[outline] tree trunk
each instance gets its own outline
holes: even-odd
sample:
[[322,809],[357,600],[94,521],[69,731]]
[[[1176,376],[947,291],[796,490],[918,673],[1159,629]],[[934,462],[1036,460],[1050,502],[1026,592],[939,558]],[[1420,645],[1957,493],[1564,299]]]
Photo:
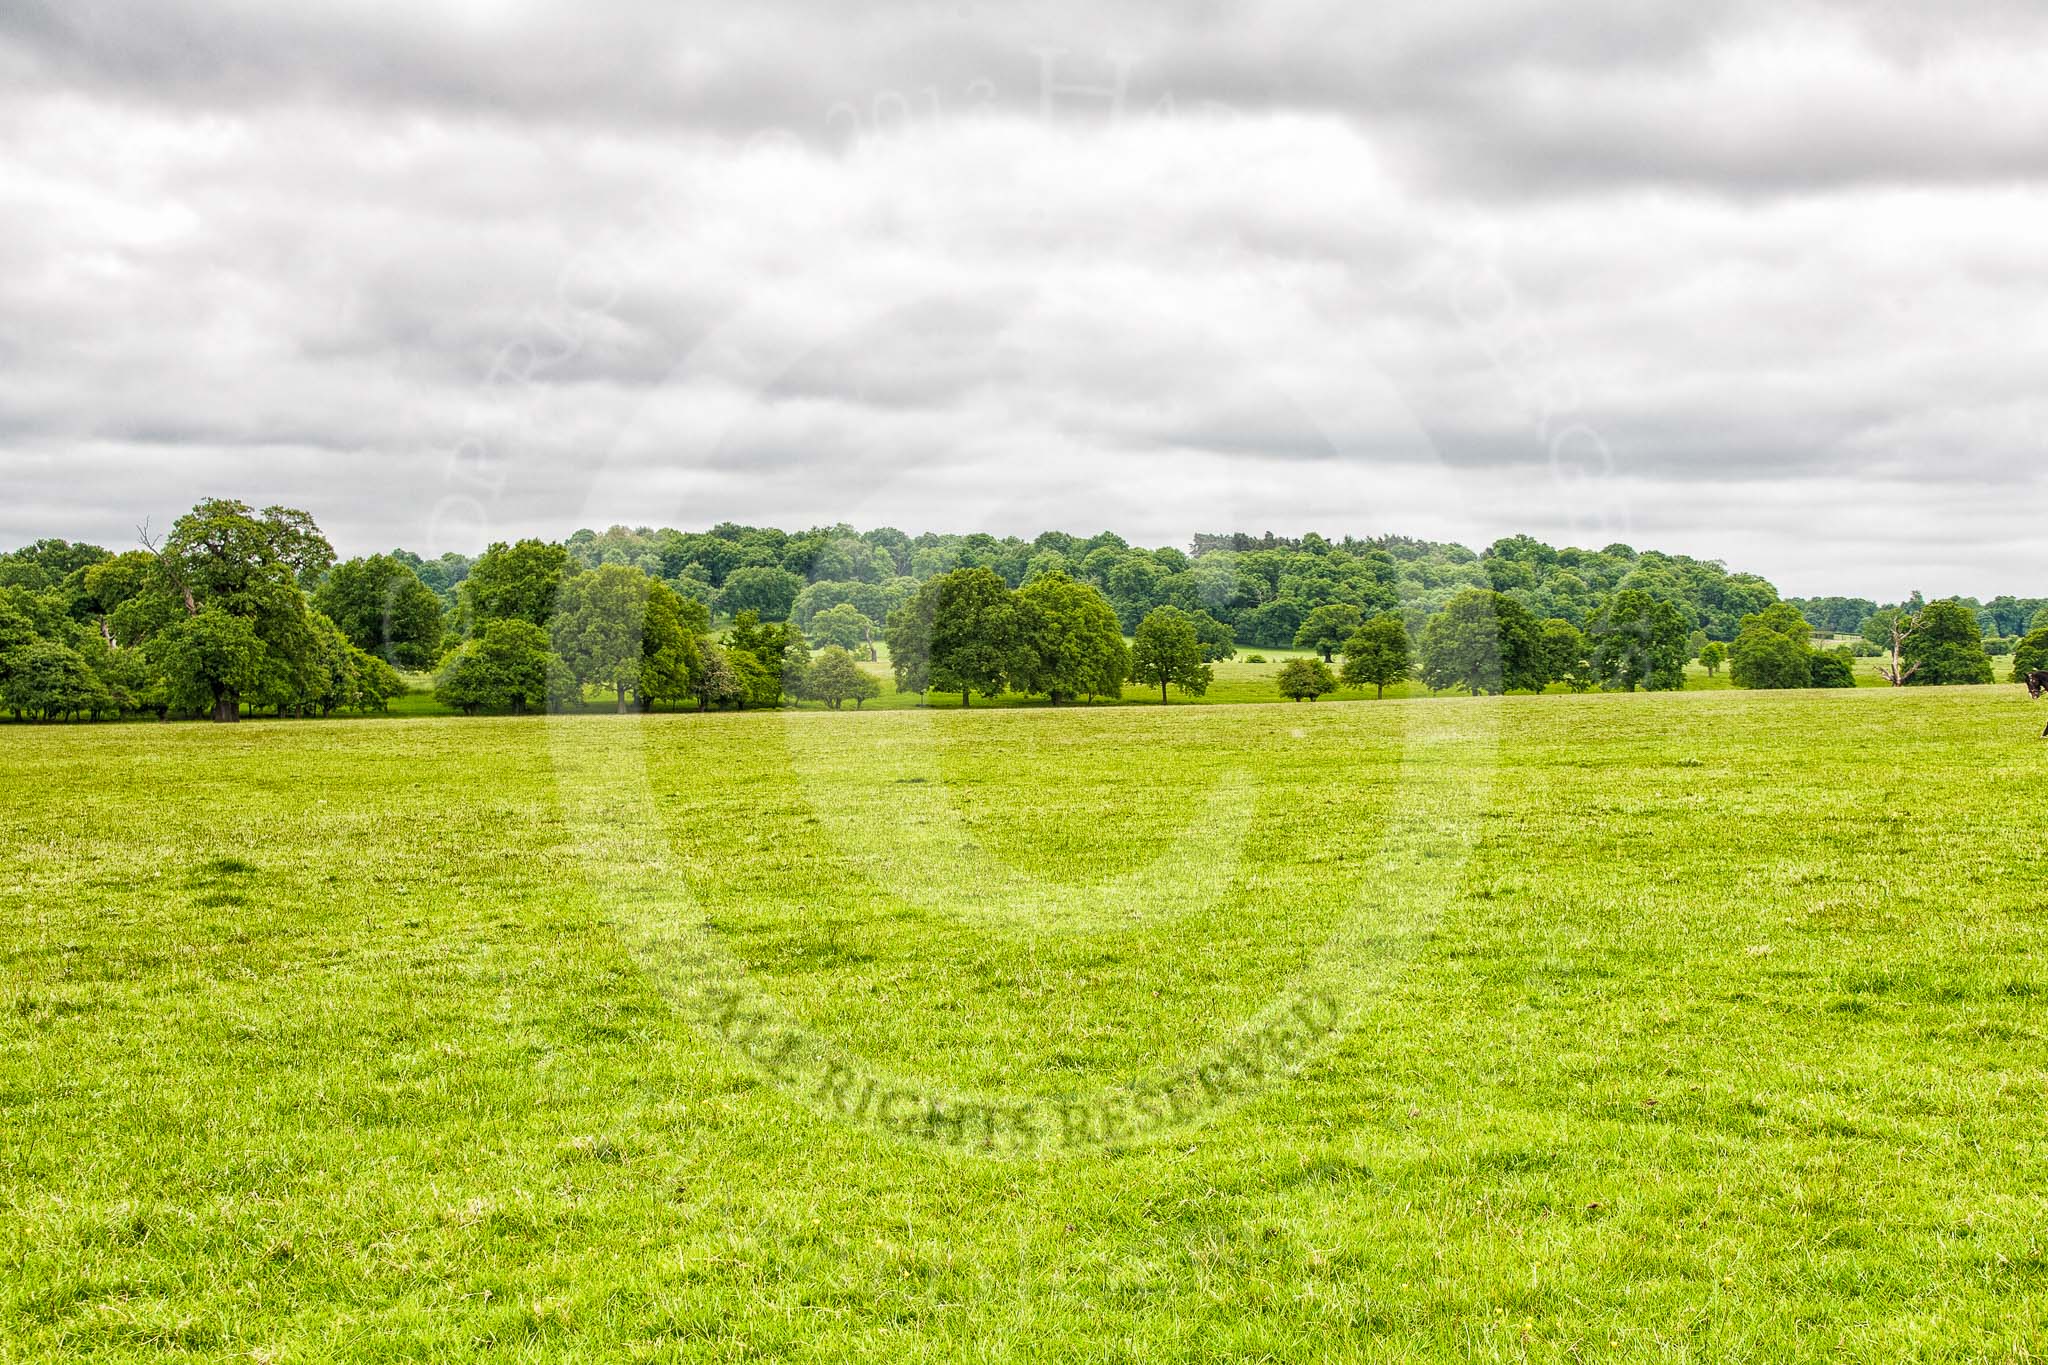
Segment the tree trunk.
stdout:
[[615,683],[616,689],[616,714],[624,714],[626,710],[626,687],[623,682]]
[[1168,704],[1167,688],[1167,684],[1163,679],[1161,683],[1162,705]]
[[1377,684],[1376,699],[1383,699],[1384,691],[1384,684]]
[[963,709],[968,709],[971,705],[971,692],[969,688],[963,686]]
[[212,714],[212,720],[219,723],[240,721],[239,696],[233,689],[222,689],[217,692]]

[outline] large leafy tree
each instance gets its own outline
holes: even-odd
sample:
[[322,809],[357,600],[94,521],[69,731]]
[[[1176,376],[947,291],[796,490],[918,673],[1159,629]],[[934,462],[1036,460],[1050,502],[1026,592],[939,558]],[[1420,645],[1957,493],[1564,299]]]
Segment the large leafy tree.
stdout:
[[1028,583],[1015,594],[1025,646],[1019,653],[1020,665],[1015,682],[1021,691],[1047,694],[1056,703],[1082,696],[1119,696],[1129,669],[1129,652],[1123,641],[1116,612],[1099,591],[1055,568]]
[[216,722],[239,720],[240,697],[261,687],[268,676],[266,646],[249,617],[234,614],[212,603],[177,621],[153,642],[155,656],[164,673],[167,703],[176,710],[208,712]]
[[1981,628],[1975,612],[1955,600],[1929,602],[1918,614],[1917,628],[1902,644],[1902,659],[1914,669],[1907,681],[1914,685],[1948,685],[1987,684],[1993,681],[1993,669],[1983,648]]
[[1616,593],[1597,617],[1589,633],[1594,671],[1602,684],[1626,690],[1681,690],[1689,651],[1691,622],[1674,604],[1641,589],[1625,589]]
[[952,571],[938,578],[930,640],[930,682],[936,690],[961,693],[963,706],[970,705],[973,691],[988,697],[1000,694],[1020,667],[1025,648],[1020,614],[1012,593],[1001,577],[990,569],[978,567]]
[[564,581],[550,626],[554,650],[582,686],[600,686],[614,691],[617,712],[626,711],[628,693],[637,691],[641,678],[651,582],[639,568],[618,564],[607,564]]
[[1148,614],[1138,626],[1131,649],[1129,676],[1133,681],[1160,687],[1162,704],[1168,700],[1167,686],[1178,686],[1187,696],[1205,695],[1214,673],[1209,663],[1204,660],[1201,643],[1194,623],[1188,614],[1175,607],[1162,607]]
[[1434,690],[1462,688],[1475,695],[1516,690],[1540,690],[1544,683],[1540,635],[1536,620],[1516,599],[1503,593],[1474,588],[1460,592],[1426,625],[1421,643],[1423,681]]
[[779,706],[785,695],[793,698],[805,696],[805,680],[811,653],[805,637],[795,625],[787,623],[763,623],[752,610],[741,612],[725,636],[727,659],[739,679],[746,704],[764,707]]
[[[239,501],[209,498],[178,519],[161,544],[144,541],[156,553],[161,592],[171,595],[174,610],[156,613],[175,622],[160,632],[158,652],[172,704],[208,710],[216,721],[238,720],[242,693],[261,691],[273,700],[305,691],[317,674],[320,642],[301,586],[333,564],[333,551],[304,512],[274,506],[258,513]],[[186,618],[175,621],[175,606],[182,605]]]
[[1205,661],[1214,662],[1234,658],[1237,652],[1235,634],[1231,626],[1204,609],[1188,612],[1194,623]]
[[708,626],[708,612],[701,602],[682,596],[658,581],[649,580],[641,636],[641,657],[635,700],[644,708],[663,702],[676,703],[696,695],[698,676],[704,666],[704,636]]
[[1348,686],[1374,686],[1376,697],[1383,697],[1385,686],[1405,681],[1413,675],[1415,663],[1413,645],[1403,620],[1397,613],[1382,613],[1361,625],[1345,643],[1341,678]]
[[160,564],[190,613],[211,602],[237,615],[254,616],[268,603],[279,580],[298,588],[318,579],[334,561],[334,552],[305,511],[280,507],[264,508],[260,513],[236,499],[206,499],[180,518],[157,550]]
[[1584,692],[1594,686],[1597,680],[1591,644],[1583,633],[1567,619],[1551,618],[1541,622],[1539,629],[1541,670],[1546,682],[1563,682],[1574,692]]
[[544,630],[550,624],[564,580],[581,570],[563,546],[527,538],[512,544],[494,543],[477,559],[458,587],[458,598],[467,629],[473,631],[486,621],[519,619]]
[[1783,601],[1742,619],[1741,630],[1729,650],[1730,676],[1737,687],[1761,689],[1788,689],[1812,687],[1811,627],[1798,609]]
[[404,687],[395,670],[388,663],[356,647],[330,618],[316,611],[311,618],[314,651],[311,666],[282,681],[280,689],[264,698],[281,712],[330,714],[337,709],[384,710],[390,697],[400,694]]
[[516,616],[486,621],[476,634],[445,659],[436,678],[435,693],[446,704],[471,714],[481,709],[519,712],[542,709],[552,702],[567,701],[577,690],[573,676],[552,649],[545,630]]
[[132,550],[92,565],[85,573],[84,584],[100,635],[110,648],[122,652],[162,632],[183,610],[181,597],[172,593],[157,557],[145,550]]
[[1306,616],[1297,630],[1294,640],[1295,647],[1316,650],[1326,664],[1331,660],[1335,652],[1341,649],[1362,624],[1362,614],[1358,607],[1349,604],[1333,603],[1315,607]]
[[896,689],[900,693],[916,692],[921,700],[931,685],[931,656],[932,634],[940,590],[936,579],[925,583],[909,600],[889,614],[886,620],[885,637]]
[[359,649],[403,668],[430,667],[440,656],[443,630],[441,599],[410,566],[389,555],[379,554],[338,563],[313,594],[314,606],[335,622],[349,642]]

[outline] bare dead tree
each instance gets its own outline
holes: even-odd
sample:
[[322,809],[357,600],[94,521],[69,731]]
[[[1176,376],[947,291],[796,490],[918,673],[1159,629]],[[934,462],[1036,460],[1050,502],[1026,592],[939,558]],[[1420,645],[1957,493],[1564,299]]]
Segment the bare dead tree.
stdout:
[[146,520],[137,528],[139,540],[143,547],[156,557],[159,566],[174,587],[179,591],[188,615],[197,615],[198,610],[194,596],[172,558],[164,554],[158,541],[151,538]]
[[1903,686],[1919,669],[1921,664],[1903,665],[1902,650],[1904,643],[1920,631],[1922,623],[1919,615],[1909,617],[1901,610],[1894,612],[1889,626],[1890,642],[1890,665],[1878,665],[1880,674],[1893,686]]

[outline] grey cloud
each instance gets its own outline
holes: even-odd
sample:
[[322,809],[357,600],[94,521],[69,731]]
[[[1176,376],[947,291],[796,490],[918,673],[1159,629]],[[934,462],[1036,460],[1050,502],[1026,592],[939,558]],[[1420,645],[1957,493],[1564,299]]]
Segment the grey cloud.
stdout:
[[[586,522],[859,521],[1030,532],[1052,523],[1168,541],[1224,525],[1639,542],[1719,557],[1810,591],[2040,590],[2026,538],[2048,413],[2034,396],[2048,347],[2048,268],[2040,262],[2043,17],[2018,4],[1871,11],[1850,4],[1265,6],[747,6],[714,18],[659,4],[593,7],[568,20],[340,5],[167,4],[150,8],[19,3],[0,16],[0,366],[1,542],[55,533],[117,540],[211,492],[310,506],[345,549],[459,547]],[[1129,58],[1122,114],[1091,91]],[[1060,88],[1041,118],[1042,61]],[[1614,460],[1586,478],[1595,442]]]

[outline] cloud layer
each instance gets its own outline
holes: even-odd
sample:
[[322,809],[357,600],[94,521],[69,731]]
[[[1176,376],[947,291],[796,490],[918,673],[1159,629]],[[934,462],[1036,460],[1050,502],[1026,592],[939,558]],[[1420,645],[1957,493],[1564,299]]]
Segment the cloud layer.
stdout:
[[0,17],[0,458],[8,475],[0,544],[56,533],[119,543],[209,492],[308,506],[344,548],[456,548],[587,524],[835,521],[998,532],[1109,527],[1155,542],[1223,528],[1632,541],[1762,569],[1789,592],[2048,592],[2032,557],[2048,406],[2036,393],[2048,342],[2048,28],[2033,9],[1987,3],[1874,18],[1849,5],[1114,6],[753,5],[713,19],[670,5],[505,8],[171,3],[149,8],[29,3]]

